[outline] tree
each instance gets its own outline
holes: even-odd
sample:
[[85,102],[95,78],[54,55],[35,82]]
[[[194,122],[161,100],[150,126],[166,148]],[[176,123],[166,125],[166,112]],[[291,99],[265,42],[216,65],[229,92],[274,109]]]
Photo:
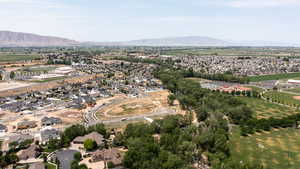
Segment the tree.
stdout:
[[108,133],[107,132],[104,124],[97,124],[93,126],[91,126],[87,129],[88,133],[95,132],[93,131],[97,132],[107,138],[109,137]]
[[107,167],[110,169],[115,167],[114,163],[110,161],[107,163]]
[[78,161],[81,161],[82,157],[81,153],[80,152],[76,152],[74,155],[74,159]]
[[16,76],[14,71],[11,71],[10,74],[10,79],[14,79],[15,77]]
[[87,151],[91,151],[96,149],[97,148],[97,144],[94,140],[90,139],[88,139],[84,141],[84,147]]
[[176,96],[172,94],[171,93],[168,97],[168,101],[169,105],[173,106],[174,102],[176,98]]

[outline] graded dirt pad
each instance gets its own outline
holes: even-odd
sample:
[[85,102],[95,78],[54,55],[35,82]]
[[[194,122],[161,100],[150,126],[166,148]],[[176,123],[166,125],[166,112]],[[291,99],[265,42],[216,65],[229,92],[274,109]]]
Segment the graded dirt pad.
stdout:
[[300,96],[293,96],[294,99],[299,100],[300,100]]
[[36,84],[28,86],[11,89],[10,89],[0,92],[0,97],[4,97],[22,94],[37,91],[42,91],[47,90],[67,84],[81,83],[103,76],[100,74],[96,74],[98,75],[88,75],[77,77],[68,78],[60,81],[52,81],[52,82]]
[[52,116],[56,117],[61,118],[64,125],[73,124],[78,123],[82,121],[82,115],[81,111],[73,109],[65,109],[63,110],[57,111],[52,113]]
[[145,93],[145,96],[141,97],[134,98],[130,97],[124,97],[124,95],[121,99],[120,97],[109,100],[111,101],[105,104],[107,105],[100,110],[99,110],[97,114],[98,118],[104,120],[110,120],[115,118],[126,117],[133,117],[141,115],[151,115],[155,114],[156,116],[169,114],[165,112],[174,112],[182,114],[184,114],[184,111],[180,109],[179,105],[175,106],[169,106],[168,101],[168,97],[169,93],[166,89],[161,91],[155,92],[149,92]]
[[22,82],[18,81],[9,81],[7,82],[0,82],[0,91],[4,91],[8,90],[13,89],[24,87],[31,86],[37,83]]

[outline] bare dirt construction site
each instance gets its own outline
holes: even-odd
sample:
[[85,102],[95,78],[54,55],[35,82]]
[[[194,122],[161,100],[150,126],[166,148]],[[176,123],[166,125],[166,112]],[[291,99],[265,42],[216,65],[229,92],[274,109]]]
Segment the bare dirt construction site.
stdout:
[[0,91],[4,91],[8,90],[13,89],[24,87],[30,86],[36,84],[36,83],[23,82],[19,81],[8,81],[4,82],[0,82]]
[[166,89],[161,91],[153,92],[145,92],[144,96],[138,97],[117,97],[113,99],[107,104],[101,110],[97,112],[97,117],[101,120],[107,121],[119,118],[129,118],[141,116],[145,116],[149,117],[154,116],[158,117],[164,115],[177,113],[184,114],[184,112],[180,109],[179,105],[170,106],[168,103],[168,97],[169,93]]

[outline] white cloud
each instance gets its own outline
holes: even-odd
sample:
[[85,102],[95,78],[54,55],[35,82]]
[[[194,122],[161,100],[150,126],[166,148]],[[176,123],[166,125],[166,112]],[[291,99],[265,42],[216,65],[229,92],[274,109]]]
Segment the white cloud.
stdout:
[[288,7],[299,6],[300,4],[300,0],[233,0],[226,3],[229,6],[237,8],[256,8],[273,7]]

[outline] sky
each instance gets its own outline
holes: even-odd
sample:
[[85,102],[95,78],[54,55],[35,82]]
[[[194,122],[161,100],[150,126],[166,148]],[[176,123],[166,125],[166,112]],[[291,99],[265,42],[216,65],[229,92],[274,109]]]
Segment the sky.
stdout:
[[188,36],[206,36],[225,40],[248,41],[258,40],[295,43],[300,43],[300,0],[0,0],[0,30],[5,30],[63,37],[80,41],[96,41],[100,42],[113,41],[123,41],[150,38],[175,37]]

